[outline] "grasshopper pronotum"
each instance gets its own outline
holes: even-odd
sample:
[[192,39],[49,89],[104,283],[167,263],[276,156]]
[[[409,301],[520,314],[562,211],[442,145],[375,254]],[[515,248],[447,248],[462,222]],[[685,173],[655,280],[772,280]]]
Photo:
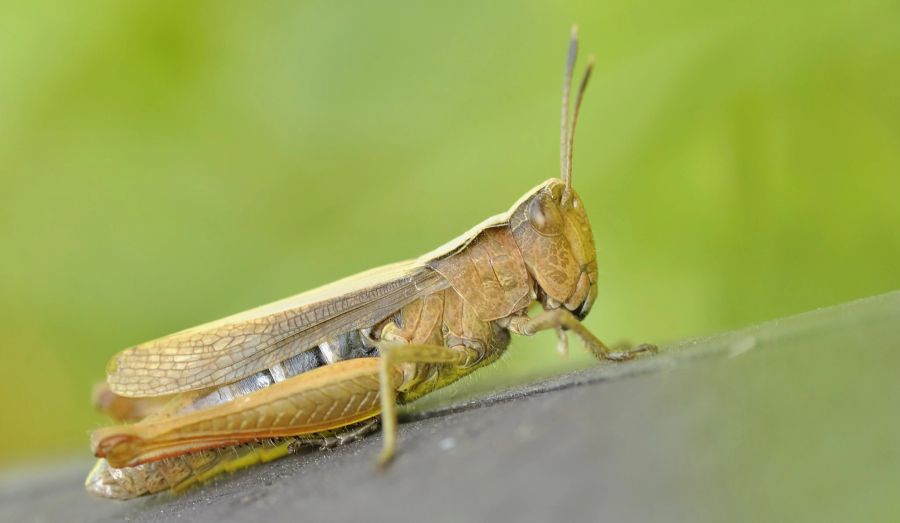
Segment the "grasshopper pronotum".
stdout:
[[[510,343],[510,333],[528,336],[551,328],[559,333],[559,351],[567,351],[566,330],[578,334],[587,349],[599,359],[624,360],[655,348],[644,344],[631,351],[613,352],[581,324],[597,295],[597,264],[591,229],[582,202],[572,187],[572,148],[577,116],[594,60],[587,65],[569,121],[569,95],[577,48],[576,31],[573,27],[564,73],[560,151],[561,179],[549,179],[528,192],[505,213],[493,216],[445,245],[419,258],[374,269],[287,299],[123,350],[109,362],[107,382],[95,394],[95,402],[112,417],[137,423],[97,429],[90,440],[98,462],[86,481],[87,491],[103,497],[123,499],[170,489],[179,490],[218,473],[281,457],[302,445],[329,446],[344,443],[373,430],[380,419],[384,438],[379,464],[385,465],[395,453],[396,404],[410,402],[497,360]],[[526,313],[534,301],[544,309],[532,317]]]

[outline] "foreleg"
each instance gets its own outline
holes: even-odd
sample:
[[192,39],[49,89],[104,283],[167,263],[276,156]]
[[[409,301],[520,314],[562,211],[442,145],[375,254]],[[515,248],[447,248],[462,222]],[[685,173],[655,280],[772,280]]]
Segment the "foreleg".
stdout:
[[[565,309],[555,309],[542,312],[534,317],[522,316],[517,316],[510,318],[508,328],[513,332],[521,335],[530,336],[540,331],[554,329],[560,331],[572,331],[581,338],[586,349],[600,360],[626,361],[639,354],[657,352],[657,346],[650,344],[643,344],[626,351],[613,351],[593,334],[569,311]],[[560,334],[561,353],[565,353],[564,332]]]

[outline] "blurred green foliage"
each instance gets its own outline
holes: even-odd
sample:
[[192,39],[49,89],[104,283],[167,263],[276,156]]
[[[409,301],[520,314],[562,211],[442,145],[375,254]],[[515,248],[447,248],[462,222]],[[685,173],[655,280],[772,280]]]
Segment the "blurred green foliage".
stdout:
[[[0,320],[2,328],[0,463],[86,449],[88,430],[103,422],[88,406],[90,385],[103,377],[106,360],[120,348],[291,294],[360,270],[423,253],[509,205],[533,185],[558,174],[558,102],[566,39],[571,22],[580,23],[583,51],[596,51],[599,65],[582,110],[575,156],[575,184],[590,212],[600,256],[601,296],[587,324],[603,338],[659,341],[722,330],[900,287],[900,4],[891,1],[811,2],[678,0],[607,2],[275,2],[263,4],[92,1],[54,6],[26,3],[0,6]],[[557,361],[550,336],[515,342],[507,360],[485,373],[492,382],[553,371],[587,361],[573,351],[573,362]]]

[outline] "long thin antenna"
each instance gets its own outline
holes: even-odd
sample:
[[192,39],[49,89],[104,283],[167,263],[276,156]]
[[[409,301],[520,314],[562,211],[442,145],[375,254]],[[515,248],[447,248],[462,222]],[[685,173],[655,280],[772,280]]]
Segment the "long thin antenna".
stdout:
[[560,175],[562,180],[566,183],[566,187],[571,186],[568,177],[571,171],[568,166],[569,156],[568,152],[569,146],[569,127],[568,123],[569,107],[569,97],[574,66],[577,56],[577,50],[578,46],[577,37],[577,25],[572,25],[571,34],[567,57],[566,66],[563,83],[561,125],[560,148]]
[[572,118],[571,129],[569,133],[568,138],[566,157],[566,163],[567,171],[566,175],[563,179],[566,184],[562,201],[568,203],[571,192],[572,168],[572,164],[574,141],[575,131],[580,108],[586,87],[590,77],[595,61],[593,54],[589,59],[579,87]]

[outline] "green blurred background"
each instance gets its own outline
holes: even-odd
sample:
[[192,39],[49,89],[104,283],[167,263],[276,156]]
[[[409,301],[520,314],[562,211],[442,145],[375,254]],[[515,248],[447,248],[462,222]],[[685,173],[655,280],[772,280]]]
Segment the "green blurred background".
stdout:
[[[4,335],[0,368],[0,465],[87,451],[87,433],[103,421],[89,409],[89,392],[110,356],[121,348],[270,301],[370,267],[423,253],[509,205],[532,186],[558,173],[558,94],[569,25],[580,23],[583,50],[597,53],[598,68],[584,105],[575,154],[575,184],[588,208],[599,249],[600,299],[586,323],[605,340],[664,341],[727,329],[900,288],[900,3],[889,1],[818,2],[671,0],[605,2],[273,2],[264,4],[93,1],[49,7],[38,3],[0,6],[0,326]],[[506,383],[587,363],[579,352],[566,362],[555,358],[552,335],[514,342],[508,358],[476,380]]]

